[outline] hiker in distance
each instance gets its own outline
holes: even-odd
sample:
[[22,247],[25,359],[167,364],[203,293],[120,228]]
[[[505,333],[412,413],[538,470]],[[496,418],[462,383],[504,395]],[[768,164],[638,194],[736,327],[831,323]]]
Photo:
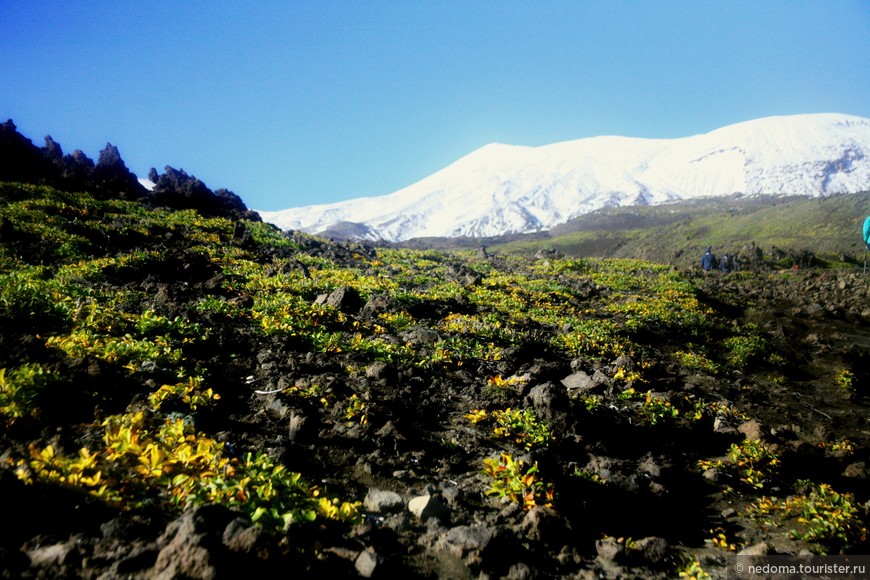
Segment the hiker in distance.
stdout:
[[723,273],[727,273],[731,272],[735,269],[734,264],[733,257],[726,253],[723,256],[719,264],[719,268]]
[[707,272],[711,271],[715,266],[717,264],[717,260],[715,256],[712,252],[711,246],[708,246],[705,253],[701,259],[701,266],[704,271]]

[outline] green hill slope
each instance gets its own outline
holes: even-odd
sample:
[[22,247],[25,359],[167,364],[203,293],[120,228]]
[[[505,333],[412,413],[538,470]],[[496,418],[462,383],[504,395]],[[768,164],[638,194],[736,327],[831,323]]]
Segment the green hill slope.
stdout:
[[512,252],[534,253],[539,250],[551,248],[573,256],[593,256],[632,257],[690,266],[695,264],[706,246],[712,245],[716,252],[742,253],[747,257],[748,246],[754,243],[771,262],[777,262],[787,255],[795,256],[807,251],[827,259],[859,261],[863,256],[864,247],[861,241],[861,228],[864,218],[870,214],[870,192],[810,199],[766,197],[752,198],[724,198],[656,206],[616,208],[599,211],[554,229],[548,239],[537,239],[490,245],[494,249]]

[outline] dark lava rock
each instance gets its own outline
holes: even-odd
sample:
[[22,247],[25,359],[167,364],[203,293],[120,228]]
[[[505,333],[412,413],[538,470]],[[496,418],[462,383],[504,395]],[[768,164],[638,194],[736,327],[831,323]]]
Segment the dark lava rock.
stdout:
[[435,545],[436,550],[445,551],[456,557],[464,559],[473,553],[482,551],[489,544],[493,537],[493,532],[488,526],[478,525],[471,526],[465,525],[452,527],[440,535]]
[[353,287],[343,286],[337,288],[330,293],[319,296],[315,302],[317,304],[326,304],[346,314],[355,314],[362,308],[363,304],[360,295]]
[[609,536],[595,541],[595,548],[598,556],[607,561],[617,562],[624,556],[624,545],[620,543],[614,538]]
[[223,539],[221,535],[234,518],[233,513],[223,506],[212,505],[197,508],[184,514],[177,520],[171,523],[159,540],[161,548],[155,564],[155,572],[165,577],[181,577],[202,580],[208,580],[218,577],[218,568],[222,562],[218,548]]
[[631,547],[631,554],[632,558],[648,565],[657,566],[663,564],[666,560],[669,554],[669,544],[664,538],[658,537],[646,537],[638,540],[634,541]]
[[429,345],[434,344],[441,340],[441,336],[436,331],[423,327],[413,327],[404,331],[399,335],[401,340],[414,346]]
[[520,525],[520,530],[523,537],[550,545],[564,545],[569,528],[567,522],[553,509],[543,506],[536,506],[526,513]]
[[542,419],[550,423],[557,428],[564,427],[570,403],[564,388],[559,388],[550,381],[532,388],[525,399],[526,404],[534,409],[537,415]]
[[578,393],[582,395],[587,393],[603,391],[603,385],[583,370],[570,374],[559,382],[571,393]]

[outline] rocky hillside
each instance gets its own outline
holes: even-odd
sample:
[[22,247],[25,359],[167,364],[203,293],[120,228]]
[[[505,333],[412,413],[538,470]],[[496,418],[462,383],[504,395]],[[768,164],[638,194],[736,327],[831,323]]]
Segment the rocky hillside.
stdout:
[[439,252],[333,243],[303,234],[288,234],[238,213],[172,207],[144,194],[132,196],[20,181],[0,183],[0,507],[0,568],[4,577],[236,577],[240,569],[249,574],[377,578],[726,577],[726,556],[742,549],[755,553],[868,553],[867,531],[870,358],[868,284],[859,268],[703,274],[639,260],[536,258],[472,251]]

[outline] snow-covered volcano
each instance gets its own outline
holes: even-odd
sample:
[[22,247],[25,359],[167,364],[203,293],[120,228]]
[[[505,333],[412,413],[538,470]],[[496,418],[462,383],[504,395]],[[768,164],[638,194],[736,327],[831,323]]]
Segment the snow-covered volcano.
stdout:
[[734,194],[779,194],[821,196],[837,193],[852,193],[870,189],[870,119],[842,114],[816,114],[765,118],[732,125],[701,135],[675,139],[645,139],[609,136],[589,138],[537,147],[491,144],[477,150],[419,182],[388,195],[261,213],[263,219],[280,227],[318,233],[330,230],[334,235],[356,239],[400,241],[416,237],[490,236],[545,230],[602,207],[659,203],[680,199]]

